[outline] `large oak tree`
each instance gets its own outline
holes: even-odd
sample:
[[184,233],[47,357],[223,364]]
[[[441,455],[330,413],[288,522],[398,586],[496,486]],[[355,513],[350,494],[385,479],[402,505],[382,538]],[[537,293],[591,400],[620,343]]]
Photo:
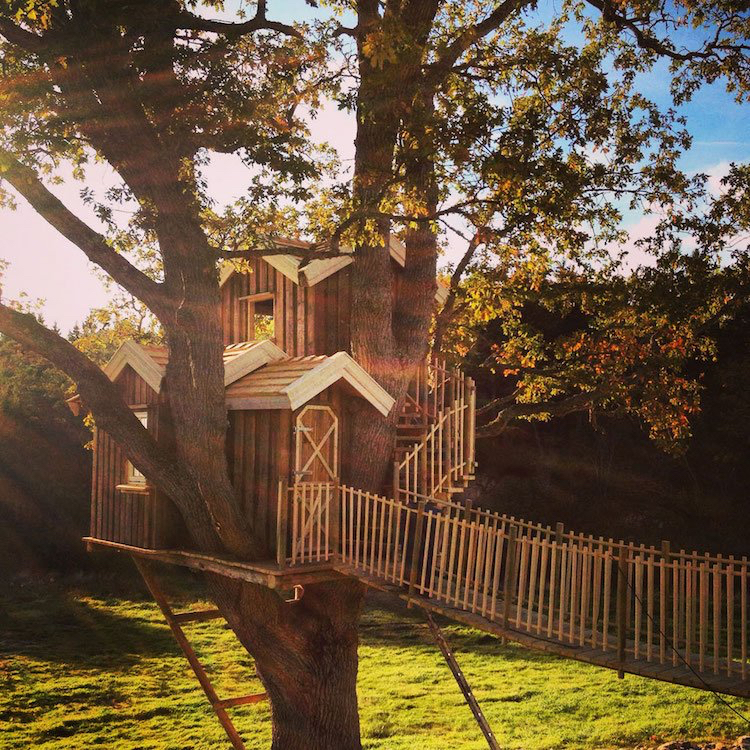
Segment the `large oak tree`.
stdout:
[[[674,164],[684,140],[671,112],[662,113],[636,91],[637,75],[661,55],[683,71],[679,96],[689,95],[694,82],[725,75],[744,85],[747,19],[740,3],[589,2],[542,14],[530,0],[467,3],[444,0],[363,0],[328,3],[333,19],[305,26],[274,21],[264,0],[245,18],[213,21],[213,3],[4,0],[0,6],[0,133],[0,173],[10,197],[22,198],[125,290],[143,302],[159,321],[171,354],[165,378],[175,430],[174,450],[155,444],[96,364],[56,333],[8,304],[0,304],[0,332],[50,360],[73,379],[100,427],[112,436],[149,480],[175,500],[197,549],[252,560],[266,555],[235,501],[223,450],[226,432],[217,261],[275,251],[255,228],[258,240],[224,245],[219,227],[244,213],[241,205],[218,217],[205,184],[204,168],[212,153],[236,154],[253,170],[255,198],[278,208],[279,201],[297,202],[308,233],[322,244],[308,255],[335,254],[342,243],[353,244],[352,354],[396,397],[397,406],[387,419],[358,420],[350,482],[367,489],[380,489],[391,455],[396,418],[413,371],[428,350],[437,268],[446,221],[470,228],[469,252],[489,241],[539,259],[550,248],[578,263],[592,263],[591,241],[615,241],[619,216],[610,199],[630,194],[635,202],[690,197],[691,188]],[[293,607],[265,588],[208,576],[208,590],[255,661],[271,701],[274,749],[358,748],[360,744],[356,694],[357,624],[363,589],[355,582],[312,585]],[[301,107],[319,105],[322,91],[353,111],[357,125],[353,173],[348,181],[316,188],[324,158],[308,142]],[[50,185],[60,164],[71,165],[80,177],[94,158],[105,161],[118,180],[105,196],[84,195],[102,221],[98,229],[57,198]],[[395,287],[387,247],[390,232],[400,232],[408,250],[402,283]],[[689,50],[672,30],[683,17],[698,27]],[[156,252],[156,274],[132,252],[139,242]],[[127,228],[112,217],[118,202],[133,212]]]

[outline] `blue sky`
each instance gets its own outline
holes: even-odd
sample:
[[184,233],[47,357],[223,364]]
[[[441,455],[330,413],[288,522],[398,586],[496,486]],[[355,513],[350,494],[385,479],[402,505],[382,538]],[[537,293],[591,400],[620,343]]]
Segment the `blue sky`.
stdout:
[[[108,295],[91,266],[77,249],[61,237],[20,200],[18,211],[0,210],[0,256],[11,263],[3,281],[3,299],[14,299],[24,294],[45,300],[43,308],[47,324],[56,323],[65,331],[84,318],[90,308],[105,303]],[[707,172],[715,186],[731,162],[750,161],[750,106],[737,104],[719,83],[698,90],[691,102],[680,109],[688,117],[688,128],[694,139],[692,148],[683,157],[681,165],[688,172]],[[319,141],[328,141],[337,148],[343,159],[350,159],[353,152],[354,122],[350,116],[329,105],[312,123],[313,137]],[[249,178],[244,168],[231,158],[223,157],[214,161],[207,174],[216,199],[223,203],[241,195]],[[666,64],[660,64],[655,71],[642,79],[643,93],[663,106],[669,106],[669,75]],[[284,20],[309,18],[314,12],[301,0],[269,1],[269,15]],[[70,181],[54,190],[65,202],[94,223],[90,213],[78,200],[80,184]],[[629,213],[626,223],[633,239],[648,234],[656,219]],[[106,189],[112,177],[103,168],[90,171],[89,181],[95,189]],[[462,252],[461,244],[454,242],[449,250],[448,258]],[[227,16],[237,5],[228,4]]]

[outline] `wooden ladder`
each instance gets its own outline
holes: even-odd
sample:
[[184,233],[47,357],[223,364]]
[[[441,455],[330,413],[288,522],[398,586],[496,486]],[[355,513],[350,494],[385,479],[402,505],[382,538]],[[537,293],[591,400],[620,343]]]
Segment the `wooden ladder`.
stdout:
[[133,561],[151,594],[156,602],[203,690],[217,717],[229,738],[234,750],[246,750],[246,747],[231,720],[226,709],[237,706],[255,703],[267,699],[267,693],[253,694],[224,699],[219,698],[210,680],[206,671],[189,642],[181,626],[185,623],[206,621],[223,617],[220,611],[215,609],[178,613],[173,612],[157,581],[150,564],[144,560],[132,555]]
[[435,621],[429,610],[424,609],[429,628],[465,699],[491,750],[501,750],[486,718],[474,695],[472,690],[461,669],[442,631]]

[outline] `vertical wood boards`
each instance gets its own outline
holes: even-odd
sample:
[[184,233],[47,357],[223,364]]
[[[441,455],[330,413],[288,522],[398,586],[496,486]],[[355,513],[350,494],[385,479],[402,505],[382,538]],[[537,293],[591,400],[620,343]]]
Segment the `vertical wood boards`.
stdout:
[[254,334],[249,323],[249,304],[245,298],[249,295],[269,293],[274,294],[274,340],[289,356],[330,355],[340,351],[350,351],[350,268],[344,268],[310,287],[298,285],[262,259],[255,259],[249,262],[250,272],[232,274],[221,289],[221,315],[225,345],[251,340]]
[[275,547],[277,518],[278,481],[289,477],[291,469],[290,459],[292,434],[290,412],[283,410],[259,410],[255,411],[229,411],[228,458],[233,485],[241,508],[258,535],[259,540],[271,549]]
[[[91,535],[97,538],[148,548],[163,548],[172,546],[184,537],[184,527],[172,502],[162,493],[153,490],[127,491],[116,488],[126,482],[126,456],[107,433],[97,428],[94,433],[91,508]],[[145,408],[148,413],[148,429],[159,440],[169,441],[171,428],[168,422],[168,409],[159,396],[130,366],[126,366],[114,383],[129,406]]]

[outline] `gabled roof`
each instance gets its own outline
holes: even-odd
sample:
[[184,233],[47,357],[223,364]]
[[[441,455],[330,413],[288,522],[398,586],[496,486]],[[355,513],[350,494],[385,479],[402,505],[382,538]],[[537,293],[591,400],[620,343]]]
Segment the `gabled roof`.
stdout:
[[225,387],[249,373],[271,362],[285,359],[288,355],[271,340],[264,340],[255,342],[246,342],[227,346],[224,351],[225,381]]
[[131,340],[126,340],[118,349],[103,369],[111,381],[115,381],[128,364],[156,393],[160,391],[162,379],[165,371],[166,359],[163,355],[167,348],[141,345]]
[[331,356],[312,356],[291,358],[271,363],[238,380],[227,388],[227,406],[230,410],[277,409],[296,409],[314,398],[321,392],[342,379],[354,394],[366,400],[384,415],[390,413],[395,401],[353,358],[344,352],[339,352]]
[[[104,372],[113,381],[118,377],[127,364],[141,376],[155,392],[159,393],[168,358],[168,351],[166,347],[143,345],[130,340],[124,342],[104,368]],[[225,370],[225,385],[229,385],[239,378],[270,362],[286,358],[286,354],[270,340],[245,342],[228,346],[224,349],[223,355]]]
[[[225,382],[228,409],[296,409],[336,382],[343,380],[351,392],[369,402],[385,416],[392,410],[395,401],[353,358],[343,351],[330,356],[311,356],[290,358],[270,340],[245,342],[228,346],[224,349]],[[139,344],[130,340],[123,343],[103,370],[113,382],[128,364],[140,375],[155,392],[159,393],[168,358],[167,347]],[[78,401],[69,405],[72,409],[81,407]]]
[[[312,260],[301,268],[303,259],[293,255],[268,255],[262,256],[265,261],[297,285],[312,286],[351,264],[353,260],[351,256],[353,249],[342,246],[341,251],[344,255],[337,257]],[[391,236],[389,245],[390,255],[399,265],[404,266],[406,257],[406,249],[397,237]],[[313,243],[284,238],[280,238],[274,241],[278,247],[301,248],[308,249],[313,247]],[[220,268],[220,285],[224,284],[236,270],[234,265],[230,262],[224,262]]]

